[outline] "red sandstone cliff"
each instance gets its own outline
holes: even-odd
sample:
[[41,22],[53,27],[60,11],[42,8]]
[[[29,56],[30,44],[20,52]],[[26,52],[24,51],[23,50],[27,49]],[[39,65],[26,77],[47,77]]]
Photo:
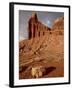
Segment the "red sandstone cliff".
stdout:
[[28,34],[29,38],[30,39],[35,37],[39,37],[45,35],[48,31],[52,30],[50,28],[44,25],[39,21],[36,13],[35,12],[29,20],[28,25],[28,30],[29,34],[28,32],[29,36]]
[[60,77],[64,75],[64,62],[63,64],[64,58],[64,34],[63,36],[64,28],[64,17],[61,17],[56,20],[55,20],[53,25],[52,30],[48,27],[44,25],[39,21],[38,22],[38,18],[36,14],[35,14],[30,18],[29,23],[29,38],[28,40],[24,40],[20,42],[19,43],[19,69],[20,73],[19,78],[21,79],[28,78],[32,78],[31,74],[30,70],[31,72],[31,67],[36,66],[42,66],[48,68],[49,71],[50,69],[50,67],[54,67],[56,68],[52,73],[46,72],[46,75],[42,77]]
[[60,29],[64,30],[64,17],[60,17],[56,19],[53,24],[52,29],[55,30],[55,29],[62,30]]

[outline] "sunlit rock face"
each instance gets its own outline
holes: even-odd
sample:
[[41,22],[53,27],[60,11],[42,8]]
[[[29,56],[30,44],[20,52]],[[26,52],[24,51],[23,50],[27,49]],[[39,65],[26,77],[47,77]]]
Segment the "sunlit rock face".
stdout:
[[44,67],[40,66],[34,66],[36,67],[32,67],[31,72],[32,77],[34,78],[38,78],[43,76],[43,73],[44,75],[46,71]]
[[63,31],[64,27],[64,17],[59,17],[61,18],[58,18],[55,20],[52,28],[53,30],[58,29],[60,30],[61,28]]
[[60,17],[56,19],[53,24],[52,29],[53,30],[58,32],[54,32],[60,35],[64,34],[64,17]]

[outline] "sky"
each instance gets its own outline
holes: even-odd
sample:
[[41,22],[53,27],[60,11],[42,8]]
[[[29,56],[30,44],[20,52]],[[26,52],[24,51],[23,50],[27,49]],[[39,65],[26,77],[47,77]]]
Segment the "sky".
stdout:
[[[19,10],[19,39],[20,41],[24,39],[27,39],[28,37],[28,22],[30,18],[32,15],[32,14],[34,11],[33,11],[29,11]],[[55,20],[60,17],[65,15],[64,14],[63,12],[51,12],[39,11],[35,11],[36,13],[37,13],[38,20],[47,26],[51,28],[53,24],[54,20]]]

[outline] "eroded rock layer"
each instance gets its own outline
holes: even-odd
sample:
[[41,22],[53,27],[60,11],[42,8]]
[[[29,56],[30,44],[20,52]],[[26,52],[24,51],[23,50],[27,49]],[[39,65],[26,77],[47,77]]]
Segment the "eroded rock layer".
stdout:
[[[44,25],[39,21],[38,22],[38,18],[36,14],[36,12],[30,19],[28,23],[29,23],[29,38],[28,40],[24,40],[19,42],[19,77],[20,79],[24,79],[33,78],[31,72],[34,73],[37,73],[33,75],[37,78],[45,77],[43,78],[54,77],[63,77],[64,75],[64,33],[63,35],[64,31],[64,18],[62,17],[59,18],[55,21],[53,26],[51,30],[49,27],[48,27]],[[45,72],[45,74],[44,74],[40,71],[44,70]],[[32,69],[36,69],[35,72],[32,71]],[[41,74],[41,75],[38,74],[42,73]],[[39,68],[41,67],[42,69]],[[39,76],[41,77],[38,77]]]

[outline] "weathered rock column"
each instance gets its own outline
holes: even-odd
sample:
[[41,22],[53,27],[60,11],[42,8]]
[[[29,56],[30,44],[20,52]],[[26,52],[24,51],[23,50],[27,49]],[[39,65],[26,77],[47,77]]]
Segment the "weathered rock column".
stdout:
[[34,27],[32,22],[31,33],[32,33],[31,38],[33,38],[33,34],[35,33],[33,33]]
[[37,24],[35,24],[35,37],[37,37]]
[[36,23],[36,28],[35,37],[38,37],[38,25]]

